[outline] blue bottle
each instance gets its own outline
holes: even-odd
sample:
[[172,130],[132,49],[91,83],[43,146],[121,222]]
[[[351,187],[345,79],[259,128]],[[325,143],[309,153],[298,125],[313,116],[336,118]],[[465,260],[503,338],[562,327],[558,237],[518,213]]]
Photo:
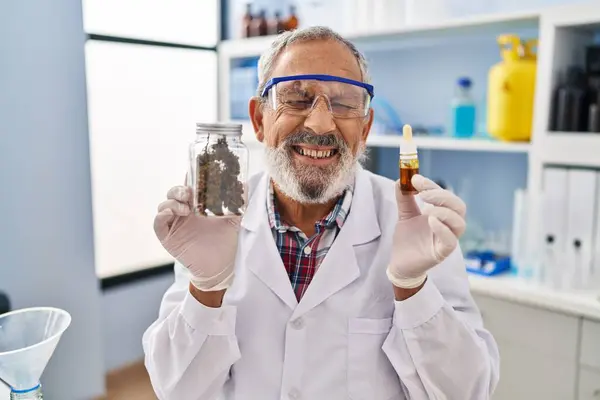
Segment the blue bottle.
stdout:
[[471,92],[472,81],[469,78],[463,77],[458,79],[456,93],[452,101],[452,127],[451,131],[455,137],[464,138],[472,137],[475,133],[476,127],[476,110],[475,103],[472,97]]

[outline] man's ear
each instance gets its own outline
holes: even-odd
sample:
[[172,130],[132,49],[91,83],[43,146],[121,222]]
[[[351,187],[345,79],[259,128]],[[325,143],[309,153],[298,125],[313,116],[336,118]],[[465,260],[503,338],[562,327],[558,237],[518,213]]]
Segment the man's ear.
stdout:
[[249,116],[251,120],[257,140],[262,143],[264,139],[263,112],[263,104],[260,98],[255,96],[250,99],[249,104]]
[[368,114],[365,118],[365,123],[363,127],[362,134],[362,140],[366,143],[367,138],[370,132],[374,117],[374,111],[371,107]]

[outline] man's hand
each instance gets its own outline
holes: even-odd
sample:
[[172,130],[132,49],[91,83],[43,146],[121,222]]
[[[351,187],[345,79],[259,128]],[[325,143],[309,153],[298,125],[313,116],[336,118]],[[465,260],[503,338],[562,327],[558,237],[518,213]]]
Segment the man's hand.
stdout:
[[391,261],[387,270],[388,277],[395,287],[411,291],[422,286],[426,278],[427,271],[438,264],[451,254],[458,244],[458,239],[464,232],[466,225],[465,221],[466,205],[461,199],[452,193],[439,187],[436,183],[420,175],[414,175],[411,182],[421,198],[426,204],[421,212],[414,195],[401,195],[399,183],[395,185],[398,213],[398,219],[394,234]]
[[178,261],[186,267],[192,274],[191,282],[199,291],[210,292],[222,291],[227,288],[232,282],[241,216],[209,217],[195,215],[191,210],[192,190],[185,186],[176,186],[167,193],[167,200],[160,204],[154,222],[154,230],[163,247]]

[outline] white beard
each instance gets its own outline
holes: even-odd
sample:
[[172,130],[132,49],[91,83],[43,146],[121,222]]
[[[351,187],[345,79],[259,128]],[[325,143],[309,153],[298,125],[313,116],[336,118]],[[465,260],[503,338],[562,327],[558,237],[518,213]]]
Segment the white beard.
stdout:
[[276,148],[265,146],[265,160],[268,173],[278,188],[287,197],[302,204],[324,204],[341,195],[345,190],[353,185],[357,170],[365,158],[366,149],[363,143],[354,156],[348,148],[344,151],[340,150],[338,161],[332,165],[324,167],[300,164],[294,157],[292,149],[284,144]]

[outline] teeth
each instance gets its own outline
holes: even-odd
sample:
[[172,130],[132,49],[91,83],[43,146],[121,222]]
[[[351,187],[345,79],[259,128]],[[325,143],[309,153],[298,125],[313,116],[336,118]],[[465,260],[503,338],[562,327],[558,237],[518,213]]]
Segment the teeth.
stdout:
[[326,158],[330,156],[333,152],[332,150],[328,150],[320,151],[309,149],[299,148],[299,150],[300,154],[314,158]]

